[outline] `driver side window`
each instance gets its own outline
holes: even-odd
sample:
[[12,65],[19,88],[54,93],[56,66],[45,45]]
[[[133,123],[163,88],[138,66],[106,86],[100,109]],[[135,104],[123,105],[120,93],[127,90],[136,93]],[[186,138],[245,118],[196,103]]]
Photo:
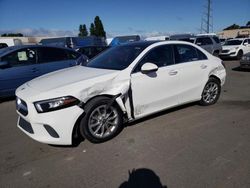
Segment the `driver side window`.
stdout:
[[174,64],[174,60],[173,51],[172,45],[163,45],[165,46],[160,46],[152,49],[145,55],[137,65],[134,71],[133,72],[135,73],[140,71],[143,64],[147,63],[148,62],[156,64],[159,68],[162,67],[172,65]]

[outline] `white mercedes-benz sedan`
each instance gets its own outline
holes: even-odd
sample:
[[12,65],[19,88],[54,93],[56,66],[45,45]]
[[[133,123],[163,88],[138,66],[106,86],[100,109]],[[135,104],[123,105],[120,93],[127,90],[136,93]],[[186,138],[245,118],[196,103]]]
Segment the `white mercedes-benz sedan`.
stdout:
[[20,86],[16,91],[16,97],[17,113],[19,114],[18,123],[18,127],[25,133],[32,138],[40,142],[51,144],[68,145],[72,144],[75,135],[85,138],[94,143],[98,143],[106,141],[116,136],[122,129],[125,122],[129,122],[163,110],[190,102],[197,101],[204,106],[216,103],[220,95],[221,87],[225,82],[226,72],[221,60],[195,45],[190,43],[177,41],[167,41],[161,42],[149,41],[147,42],[135,42],[111,48],[100,54],[85,65],[78,66],[61,70],[39,77]]

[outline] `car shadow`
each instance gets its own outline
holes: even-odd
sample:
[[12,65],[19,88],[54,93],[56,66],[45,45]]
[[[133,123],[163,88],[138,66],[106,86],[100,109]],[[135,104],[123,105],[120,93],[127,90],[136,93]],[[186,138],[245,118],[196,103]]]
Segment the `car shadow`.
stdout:
[[58,148],[75,148],[79,146],[82,142],[84,142],[85,139],[80,136],[79,137],[73,138],[72,145],[61,145],[47,144],[50,146]]
[[10,97],[0,98],[0,104],[5,102],[9,102],[15,100],[16,98],[17,97],[14,96]]
[[142,122],[152,119],[165,115],[169,113],[170,113],[186,108],[199,104],[197,102],[193,102],[191,103],[185,104],[180,106],[174,107],[170,109],[167,109],[163,111],[147,116],[131,122],[126,123],[124,126],[127,127],[133,126]]
[[243,72],[250,72],[250,69],[246,69],[242,68],[239,66],[231,69],[234,71]]
[[85,138],[81,136],[79,129],[79,128],[81,121],[81,120],[84,115],[83,113],[77,120],[74,127],[72,135],[72,145],[58,145],[48,144],[53,147],[64,148],[73,148],[78,147],[81,143],[85,141]]
[[162,184],[159,177],[156,174],[153,170],[144,168],[140,168],[142,169],[132,169],[134,170],[127,172],[129,173],[129,177],[128,180],[123,182],[119,187],[120,188],[141,188],[139,187],[146,188],[167,188],[167,186]]

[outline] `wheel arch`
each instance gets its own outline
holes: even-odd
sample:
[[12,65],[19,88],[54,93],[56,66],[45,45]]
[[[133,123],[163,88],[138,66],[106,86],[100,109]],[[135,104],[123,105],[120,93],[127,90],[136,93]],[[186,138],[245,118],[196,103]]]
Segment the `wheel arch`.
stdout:
[[[120,105],[116,100],[116,98],[120,97],[122,95],[120,94],[116,95],[106,94],[99,94],[101,95],[97,95],[90,98],[83,104],[82,103],[81,108],[85,109],[83,108],[92,101],[97,99],[103,97],[109,98],[111,100],[111,104],[116,103],[119,108],[121,111],[122,112],[124,112],[124,107],[121,107],[121,103]],[[85,113],[84,111],[78,118],[74,125],[72,133],[72,143],[74,146],[74,143],[79,141],[80,140],[84,138],[81,138],[81,134],[79,132],[79,128],[81,121],[82,118],[84,117]],[[124,118],[127,118],[126,113],[123,113]]]
[[219,81],[220,85],[221,83],[221,79],[217,76],[213,74],[209,76],[209,78],[213,78]]

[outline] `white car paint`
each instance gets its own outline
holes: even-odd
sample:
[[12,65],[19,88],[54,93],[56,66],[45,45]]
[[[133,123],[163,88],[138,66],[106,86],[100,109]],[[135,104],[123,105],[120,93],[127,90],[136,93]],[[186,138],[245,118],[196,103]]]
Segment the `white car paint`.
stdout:
[[222,52],[220,54],[221,56],[228,57],[236,57],[238,55],[239,51],[242,51],[243,53],[243,55],[249,52],[250,52],[250,39],[248,38],[235,38],[237,39],[232,39],[227,41],[234,41],[238,40],[242,41],[240,45],[225,45],[225,43],[222,47]]
[[13,46],[17,46],[22,45],[22,41],[20,39],[14,38],[10,38],[0,37],[0,43],[4,43],[8,45],[8,47]]
[[[34,131],[33,135],[25,130],[18,123],[18,127],[30,137],[40,142],[52,144],[65,145],[72,144],[72,135],[75,124],[80,116],[84,113],[84,109],[77,105],[55,111],[43,113],[38,113],[34,105],[34,102],[65,96],[72,96],[78,99],[83,103],[94,97],[104,95],[117,96],[116,101],[123,112],[127,114],[128,120],[132,121],[159,111],[188,102],[200,100],[202,91],[206,83],[211,75],[215,76],[220,79],[222,86],[225,81],[226,73],[220,59],[211,55],[203,49],[193,44],[180,41],[165,41],[152,44],[142,51],[128,67],[121,71],[100,69],[80,66],[70,68],[54,72],[35,79],[19,87],[16,91],[16,96],[26,102],[28,107],[28,113],[26,116],[17,111],[20,117],[30,123]],[[206,55],[208,59],[206,60],[177,64],[161,67],[151,75],[142,74],[141,72],[133,73],[134,68],[144,55],[154,48],[160,46],[170,44],[183,44],[193,46],[198,49]],[[42,125],[50,125],[58,134],[60,138],[52,138]],[[128,97],[130,89],[132,90],[132,98]],[[133,110],[131,107],[131,99],[133,102]]]
[[152,37],[149,37],[145,38],[145,41],[151,41],[158,40],[162,41],[169,40],[170,37],[168,36],[156,36]]

